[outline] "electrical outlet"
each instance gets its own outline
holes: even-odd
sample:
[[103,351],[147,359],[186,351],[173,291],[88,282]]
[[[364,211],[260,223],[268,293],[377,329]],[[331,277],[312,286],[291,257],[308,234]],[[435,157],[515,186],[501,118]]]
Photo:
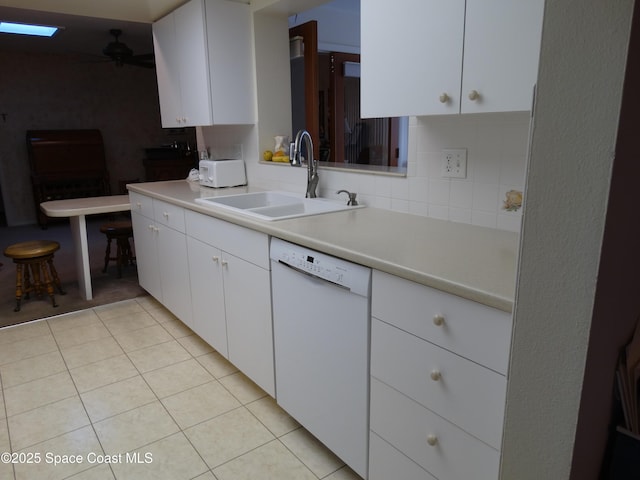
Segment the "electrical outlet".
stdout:
[[466,178],[467,164],[467,149],[444,149],[442,152],[442,178]]

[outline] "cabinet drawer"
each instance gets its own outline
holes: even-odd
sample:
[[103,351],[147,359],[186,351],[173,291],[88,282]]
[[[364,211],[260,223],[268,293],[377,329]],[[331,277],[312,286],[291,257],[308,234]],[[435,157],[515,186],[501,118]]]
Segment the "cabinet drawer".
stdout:
[[497,449],[500,449],[506,391],[506,378],[495,372],[378,320],[374,319],[372,323],[371,346],[371,374],[426,407]]
[[188,235],[199,240],[268,270],[270,269],[269,260],[269,240],[268,235],[222,220],[192,211],[186,210],[186,230]]
[[153,199],[154,219],[161,224],[173,228],[173,229],[183,233],[185,232],[184,208],[159,200]]
[[372,315],[377,318],[503,374],[506,374],[510,348],[512,323],[511,314],[379,271],[374,271],[372,279]]
[[149,197],[139,194],[135,192],[129,192],[130,203],[132,212],[136,212],[148,218],[149,219],[153,220],[153,199]]
[[368,480],[387,480],[396,478],[403,480],[438,480],[373,432],[370,434],[369,457],[370,459]]
[[422,406],[372,377],[371,382],[371,430],[396,448],[440,480],[460,480],[464,479],[487,480],[497,480],[499,469],[499,452],[481,441],[471,436]]

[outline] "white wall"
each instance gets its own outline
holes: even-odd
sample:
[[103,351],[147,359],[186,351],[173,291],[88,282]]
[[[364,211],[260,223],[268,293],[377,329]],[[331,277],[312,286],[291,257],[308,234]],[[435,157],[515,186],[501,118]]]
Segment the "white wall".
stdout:
[[[633,0],[621,0],[611,3],[598,0],[585,0],[580,2],[546,2],[536,102],[527,182],[515,308],[514,328],[508,387],[503,452],[502,479],[507,480],[569,479],[592,316],[620,108]],[[609,322],[617,322],[618,310],[610,310]],[[573,477],[587,480],[598,477],[594,470],[589,477]]]

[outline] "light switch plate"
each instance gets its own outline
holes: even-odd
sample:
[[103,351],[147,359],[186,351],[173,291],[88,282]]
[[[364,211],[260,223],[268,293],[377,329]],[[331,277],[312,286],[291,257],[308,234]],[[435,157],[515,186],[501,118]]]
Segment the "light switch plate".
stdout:
[[460,149],[443,149],[442,154],[442,178],[466,178],[467,166],[467,149],[462,148]]

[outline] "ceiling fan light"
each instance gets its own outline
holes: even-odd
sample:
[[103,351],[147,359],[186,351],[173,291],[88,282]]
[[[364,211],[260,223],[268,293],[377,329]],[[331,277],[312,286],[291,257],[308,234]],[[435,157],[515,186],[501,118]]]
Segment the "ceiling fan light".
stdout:
[[20,34],[22,35],[39,36],[52,37],[61,27],[51,26],[35,25],[10,22],[0,21],[0,33]]

